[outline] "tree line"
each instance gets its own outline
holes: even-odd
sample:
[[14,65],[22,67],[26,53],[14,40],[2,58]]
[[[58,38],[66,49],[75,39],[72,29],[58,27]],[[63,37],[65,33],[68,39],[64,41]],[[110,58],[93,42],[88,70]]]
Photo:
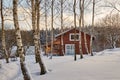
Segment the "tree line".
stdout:
[[[119,47],[120,39],[119,41],[120,37],[120,28],[119,24],[117,24],[119,25],[115,27],[116,24],[114,24],[110,26],[110,24],[109,20],[110,22],[110,18],[108,21],[106,20],[107,21],[103,21],[108,18],[108,15],[106,16],[97,23],[95,25],[94,30],[95,32],[94,33],[93,44],[94,48],[93,46],[93,51],[100,51],[108,48],[112,48]],[[7,36],[5,37],[6,43],[7,47],[6,45],[8,51],[10,51],[10,50],[12,46],[16,46],[15,36],[14,32],[15,32],[14,28],[13,30],[5,30],[5,32]],[[26,46],[33,46],[32,32],[34,31],[30,30],[28,31],[21,31],[21,33],[23,41],[23,45]],[[46,30],[44,29],[42,30],[40,30],[40,42],[42,46],[45,46],[46,42]],[[47,42],[50,43],[51,39],[51,29],[48,29],[47,32]],[[89,26],[91,25],[87,26],[84,28],[82,28],[83,31],[89,34],[90,34],[90,30],[91,26]],[[54,31],[54,37],[61,32],[61,29],[59,28],[55,28]],[[112,18],[115,17],[119,19],[119,15],[120,14],[114,14],[110,16],[112,17],[111,18],[112,20],[116,21],[115,18],[113,19]],[[2,50],[2,43],[1,45],[2,41],[1,43],[2,39],[1,41],[2,34],[1,36],[2,32],[0,28],[0,50]],[[71,28],[73,28],[73,26],[71,27],[64,27],[63,31],[67,30]],[[109,24],[109,26],[107,26],[106,27],[105,22],[108,22],[107,24]],[[118,23],[120,22],[119,21],[118,19]],[[77,28],[78,30],[78,27]]]

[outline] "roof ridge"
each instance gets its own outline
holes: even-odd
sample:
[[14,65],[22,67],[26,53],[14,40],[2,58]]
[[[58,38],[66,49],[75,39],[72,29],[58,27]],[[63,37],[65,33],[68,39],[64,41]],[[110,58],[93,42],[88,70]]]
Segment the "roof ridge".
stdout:
[[70,29],[69,29],[60,33],[55,36],[56,37],[57,37],[70,31],[76,28],[72,28]]

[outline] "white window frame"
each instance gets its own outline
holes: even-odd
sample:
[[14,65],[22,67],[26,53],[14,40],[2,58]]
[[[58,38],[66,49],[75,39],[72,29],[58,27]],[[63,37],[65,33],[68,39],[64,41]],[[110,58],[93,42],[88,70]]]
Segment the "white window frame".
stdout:
[[70,41],[74,41],[74,39],[71,39],[71,35],[76,35],[74,34],[79,35],[79,39],[76,39],[76,41],[79,41],[80,40],[80,36],[79,33],[70,33],[69,35],[69,39]]

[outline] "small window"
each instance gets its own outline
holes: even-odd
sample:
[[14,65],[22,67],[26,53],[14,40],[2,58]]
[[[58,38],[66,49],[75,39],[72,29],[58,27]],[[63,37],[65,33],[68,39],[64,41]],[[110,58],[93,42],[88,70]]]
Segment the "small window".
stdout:
[[70,41],[75,41],[73,40],[79,41],[79,37],[80,38],[78,33],[74,34],[76,33],[71,33],[70,36]]

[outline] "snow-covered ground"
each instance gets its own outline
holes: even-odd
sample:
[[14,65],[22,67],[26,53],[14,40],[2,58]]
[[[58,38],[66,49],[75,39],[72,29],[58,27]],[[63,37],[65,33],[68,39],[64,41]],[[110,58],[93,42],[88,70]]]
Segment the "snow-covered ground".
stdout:
[[[96,55],[92,57],[88,55],[84,55],[84,59],[79,59],[79,56],[77,56],[77,61],[74,61],[73,56],[54,56],[52,60],[44,56],[45,57],[42,57],[45,64],[47,68],[48,72],[47,74],[43,75],[39,75],[40,73],[40,69],[39,65],[35,63],[35,60],[33,55],[26,56],[26,62],[33,79],[36,80],[120,80],[120,49],[118,48],[114,49],[108,49],[94,54]],[[8,63],[10,64],[6,64],[4,60],[1,60],[2,66],[2,68],[0,70],[0,80],[23,80],[19,65],[19,61],[13,62]]]

